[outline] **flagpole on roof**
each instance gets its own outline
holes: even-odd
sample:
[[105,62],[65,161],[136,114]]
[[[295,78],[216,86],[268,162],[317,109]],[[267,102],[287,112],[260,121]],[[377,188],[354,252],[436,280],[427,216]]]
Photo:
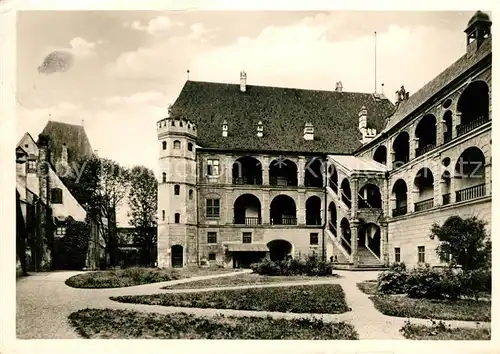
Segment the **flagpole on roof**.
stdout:
[[377,33],[376,31],[374,32],[375,38],[374,37],[375,42],[374,59],[374,77],[375,95],[377,92]]

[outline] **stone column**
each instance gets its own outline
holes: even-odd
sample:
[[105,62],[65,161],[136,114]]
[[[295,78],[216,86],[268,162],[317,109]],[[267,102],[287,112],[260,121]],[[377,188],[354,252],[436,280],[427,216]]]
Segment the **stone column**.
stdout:
[[458,111],[454,114],[452,114],[452,138],[456,138],[458,134],[457,133],[457,129],[460,124],[461,120],[461,112],[458,112]]
[[[390,204],[389,209],[386,216],[393,216],[391,211],[397,207],[397,204],[396,197],[391,196],[390,199]],[[408,201],[407,202],[408,204]]]
[[440,117],[436,117],[436,145],[437,147],[443,144],[444,142],[444,119],[443,121]]
[[395,159],[395,151],[392,150],[392,148],[391,146],[390,157],[387,163],[387,165],[388,169],[391,170],[393,169],[393,163]]
[[300,187],[304,187],[305,168],[306,164],[305,157],[303,156],[301,156],[299,157],[297,174],[298,182],[298,186]]
[[268,185],[270,184],[269,175],[269,157],[266,156],[262,158],[262,176],[263,182],[262,180],[263,185]]
[[487,160],[486,162],[484,172],[485,170],[485,180],[486,196],[491,196],[492,187],[491,168],[491,162]]
[[450,198],[450,204],[455,203],[456,201],[456,178],[455,178],[453,173],[451,173],[450,178],[450,184],[449,188]]
[[388,231],[388,222],[384,221],[380,223],[381,229],[381,242],[382,260],[385,266],[389,266],[389,252]]
[[269,225],[271,221],[270,220],[270,203],[271,203],[269,190],[263,190],[261,196],[262,196],[261,201],[262,199],[261,210],[262,224],[266,224]]
[[419,190],[415,187],[413,185],[413,188],[409,194],[407,200],[408,198],[408,209],[407,211],[408,213],[416,211],[415,210],[415,203],[419,201]]
[[416,149],[418,145],[418,139],[415,135],[415,124],[413,124],[410,126],[409,133],[409,140],[410,138],[409,145],[409,150],[410,148],[409,155],[409,159],[410,161],[414,159],[416,155]]
[[357,238],[358,236],[359,220],[355,219],[351,219],[350,225],[351,233],[351,256],[352,262],[354,267],[358,267],[359,263],[358,256],[358,242]]
[[357,217],[358,203],[358,180],[355,176],[355,178],[351,178],[350,184],[351,188],[351,218],[353,218],[353,219]]

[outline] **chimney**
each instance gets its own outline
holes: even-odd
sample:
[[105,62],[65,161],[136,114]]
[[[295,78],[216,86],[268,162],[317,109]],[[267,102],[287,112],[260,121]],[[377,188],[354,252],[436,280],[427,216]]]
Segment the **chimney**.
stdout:
[[338,92],[342,92],[343,86],[341,81],[340,81],[336,82],[336,84],[335,91]]
[[227,137],[228,135],[228,125],[226,120],[223,121],[222,131],[222,135],[223,137]]
[[405,90],[404,86],[401,86],[400,90],[396,91],[395,95],[395,99],[396,105],[397,105],[408,99],[410,94]]
[[242,92],[246,92],[246,84],[247,74],[243,71],[241,71],[240,74],[240,91]]
[[258,122],[257,133],[257,137],[261,138],[262,136],[263,138],[263,125],[262,121],[260,121]]
[[363,106],[360,110],[358,116],[358,123],[359,121],[358,128],[362,135],[362,138],[361,143],[365,144],[366,143],[372,140],[377,134],[376,129],[370,128],[368,128],[367,119],[367,111],[366,107]]
[[68,153],[67,146],[64,142],[62,146],[61,159],[61,164],[63,165],[67,165],[68,163]]
[[314,140],[314,128],[312,124],[313,123],[308,122],[306,124],[305,122],[304,133],[304,139],[307,140]]

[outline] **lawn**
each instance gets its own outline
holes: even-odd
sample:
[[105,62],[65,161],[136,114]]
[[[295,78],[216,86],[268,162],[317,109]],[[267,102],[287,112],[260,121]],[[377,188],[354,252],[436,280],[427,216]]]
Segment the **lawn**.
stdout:
[[233,317],[229,316],[201,317],[183,313],[162,314],[154,313],[144,313],[128,310],[94,309],[84,309],[70,314],[69,319],[71,323],[84,338],[97,339],[234,339],[287,339],[346,340],[359,339],[353,326],[344,322],[325,323],[320,320],[310,319],[295,319],[291,320],[254,317]]
[[386,315],[401,317],[407,317],[431,319],[448,320],[479,321],[491,321],[491,301],[459,300],[443,300],[415,299],[409,298],[403,295],[374,295],[370,297],[378,311]]
[[66,285],[76,288],[118,288],[174,280],[187,278],[195,276],[202,276],[234,272],[234,269],[216,268],[210,268],[188,267],[176,269],[166,269],[150,268],[134,267],[123,269],[88,272],[71,277],[66,280]]
[[245,310],[260,311],[269,311],[303,313],[328,313],[333,314],[345,312],[349,310],[345,300],[345,293],[339,284],[321,284],[319,285],[303,285],[279,287],[254,288],[231,290],[218,290],[184,293],[167,293],[150,295],[113,297],[110,299],[121,302],[168,306]]
[[441,323],[435,323],[430,326],[412,324],[407,322],[404,327],[400,330],[405,338],[409,339],[426,340],[491,340],[491,328],[452,328]]
[[227,287],[247,285],[254,285],[276,283],[295,282],[315,280],[326,280],[334,277],[314,276],[269,276],[254,274],[241,274],[241,275],[229,277],[200,280],[185,283],[168,285],[163,288],[166,289],[193,289],[210,288]]
[[415,299],[402,295],[387,295],[381,294],[376,291],[377,281],[367,281],[357,284],[358,288],[365,293],[369,295],[375,306],[380,312],[386,315],[400,317],[407,317],[431,319],[446,320],[483,321],[487,322],[491,321],[491,301],[477,301],[468,299],[448,300]]

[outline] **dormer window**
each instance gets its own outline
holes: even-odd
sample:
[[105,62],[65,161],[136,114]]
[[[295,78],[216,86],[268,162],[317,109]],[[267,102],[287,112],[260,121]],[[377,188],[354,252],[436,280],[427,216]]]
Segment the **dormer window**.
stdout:
[[226,120],[224,120],[222,127],[222,135],[223,137],[227,137],[228,135],[228,125]]
[[307,123],[305,124],[304,131],[304,139],[307,140],[314,140],[314,128],[312,124],[313,123]]
[[257,136],[260,137],[258,138],[263,137],[263,125],[262,121],[260,121],[258,122],[257,131]]

